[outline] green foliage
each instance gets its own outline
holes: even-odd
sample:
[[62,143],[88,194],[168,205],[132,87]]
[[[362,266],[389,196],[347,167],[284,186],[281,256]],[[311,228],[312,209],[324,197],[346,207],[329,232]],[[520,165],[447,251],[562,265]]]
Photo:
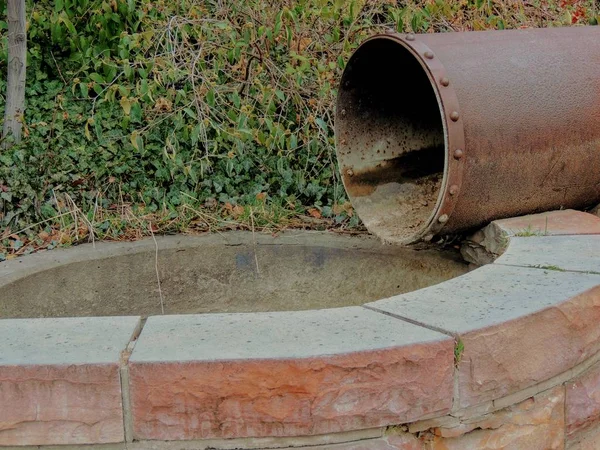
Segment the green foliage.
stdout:
[[[0,154],[0,225],[17,229],[64,214],[66,197],[83,208],[106,208],[125,203],[172,217],[184,205],[206,203],[253,205],[257,195],[265,195],[269,204],[316,208],[322,216],[350,221],[348,208],[338,208],[346,202],[335,164],[333,133],[333,109],[337,83],[349,54],[365,37],[385,28],[418,32],[515,27],[526,23],[537,14],[535,4],[528,10],[505,7],[506,2],[478,1],[367,2],[356,0],[302,0],[298,1],[234,0],[223,2],[204,0],[28,0],[28,58],[24,141]],[[551,3],[540,18],[542,26],[572,22],[573,4],[562,6]],[[0,73],[7,72],[6,23],[0,21]],[[6,90],[5,79],[0,76],[0,94]],[[592,11],[591,1],[584,3],[587,11]],[[0,95],[0,117],[5,99]],[[0,18],[6,16],[2,2]]]
[[464,343],[460,337],[461,336],[457,336],[455,337],[454,358],[454,363],[457,368],[460,363],[461,359],[464,352]]

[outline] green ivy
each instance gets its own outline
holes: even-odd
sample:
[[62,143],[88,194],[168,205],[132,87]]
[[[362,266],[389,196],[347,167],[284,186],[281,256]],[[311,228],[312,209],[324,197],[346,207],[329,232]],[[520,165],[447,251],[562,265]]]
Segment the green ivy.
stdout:
[[[306,0],[271,2],[264,0],[233,0],[225,2],[202,0],[28,0],[28,58],[24,141],[0,153],[0,224],[16,229],[59,215],[63,196],[67,195],[77,204],[100,202],[99,208],[125,202],[142,205],[145,209],[175,211],[178,206],[189,201],[248,204],[261,192],[277,203],[299,204],[320,210],[325,216],[333,215],[334,206],[345,202],[344,191],[336,172],[333,133],[333,109],[337,83],[349,55],[364,38],[387,27],[402,31],[448,31],[459,21],[472,28],[502,28],[521,25],[529,16],[518,17],[491,2],[370,2],[355,0]],[[6,22],[0,21],[0,73],[7,73]],[[568,9],[552,4],[556,23],[568,22]],[[5,77],[0,77],[0,93],[6,92]],[[591,24],[592,0],[585,3]],[[5,5],[0,1],[0,17],[5,17]],[[0,94],[0,118],[4,107],[4,97]]]

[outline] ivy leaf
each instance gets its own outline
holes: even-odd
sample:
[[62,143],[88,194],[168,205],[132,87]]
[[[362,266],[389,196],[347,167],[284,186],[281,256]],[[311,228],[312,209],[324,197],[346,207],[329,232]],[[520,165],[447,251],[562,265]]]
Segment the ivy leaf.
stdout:
[[137,122],[137,123],[141,122],[142,118],[142,109],[140,103],[136,101],[136,102],[131,105],[131,110],[130,115],[132,122]]
[[74,26],[65,13],[61,18],[61,22],[65,25],[67,29],[72,35],[76,35],[78,33],[77,32]]
[[130,139],[131,143],[134,148],[140,152],[143,153],[144,149],[144,144],[142,136],[140,135],[138,131],[135,131],[131,134]]
[[327,134],[328,132],[328,126],[326,122],[322,119],[320,118],[316,118],[315,121],[320,128]]
[[135,131],[131,134],[130,139],[130,141],[133,147],[137,150],[139,150],[138,144],[138,140],[137,139],[139,135],[137,131]]
[[100,84],[104,84],[105,82],[104,78],[99,74],[97,73],[91,73],[89,76],[89,78],[95,82]]
[[41,215],[45,218],[49,218],[56,217],[58,214],[56,210],[49,204],[45,203],[47,204],[42,205],[40,209]]
[[93,126],[95,123],[95,121],[93,117],[90,117],[86,122],[84,129],[84,132],[87,139],[89,141],[92,139],[89,127],[91,125]]
[[210,107],[214,107],[215,105],[215,94],[213,90],[211,89],[207,92],[206,96],[206,100],[208,104]]
[[122,108],[125,115],[129,116],[130,114],[132,105],[130,100],[129,97],[123,96],[122,98],[121,96],[120,104]]
[[89,92],[88,87],[86,83],[79,83],[79,86],[82,97],[86,98],[89,97]]

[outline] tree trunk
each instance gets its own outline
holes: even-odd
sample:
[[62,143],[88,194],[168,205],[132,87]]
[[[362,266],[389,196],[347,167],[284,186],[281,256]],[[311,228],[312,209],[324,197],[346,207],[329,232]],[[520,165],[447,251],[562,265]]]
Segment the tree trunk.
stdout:
[[[22,133],[22,125],[25,106],[26,55],[26,31],[25,8],[25,0],[8,0],[7,8],[8,30],[8,60],[7,91],[3,132],[3,137],[5,138],[11,135],[16,143],[20,142]],[[9,146],[5,140],[4,147]]]

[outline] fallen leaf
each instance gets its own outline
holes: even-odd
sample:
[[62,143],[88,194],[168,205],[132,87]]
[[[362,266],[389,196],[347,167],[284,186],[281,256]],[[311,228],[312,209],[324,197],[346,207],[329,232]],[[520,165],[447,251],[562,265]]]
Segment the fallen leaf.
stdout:
[[125,96],[120,98],[120,104],[122,108],[125,115],[129,116],[131,111],[131,102],[129,98]]
[[242,215],[245,211],[244,207],[241,206],[241,205],[237,205],[233,207],[232,211],[232,215],[236,218]]
[[172,109],[172,105],[173,107],[172,101],[166,98],[162,97],[156,101],[156,102],[154,106],[155,110],[160,111],[170,112]]
[[308,214],[314,218],[318,219],[322,218],[321,212],[318,209],[314,208],[309,208],[308,210]]

